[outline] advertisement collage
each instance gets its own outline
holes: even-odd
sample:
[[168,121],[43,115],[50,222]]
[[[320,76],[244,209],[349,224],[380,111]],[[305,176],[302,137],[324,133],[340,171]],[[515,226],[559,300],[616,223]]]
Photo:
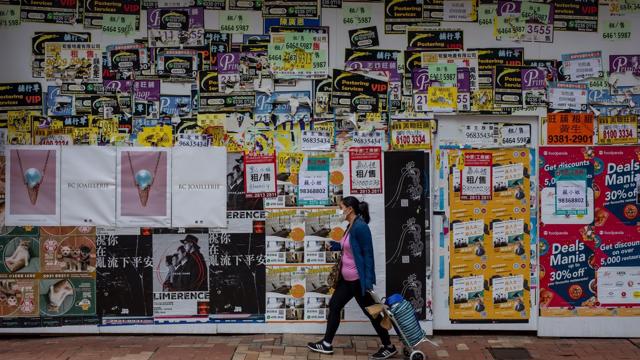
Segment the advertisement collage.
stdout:
[[[535,329],[538,318],[631,318],[640,316],[640,53],[632,45],[640,34],[633,26],[640,17],[638,2],[627,0],[583,0],[579,6],[568,0],[369,0],[226,1],[222,0],[26,1],[0,0],[0,28],[3,47],[15,49],[0,76],[0,330],[110,328],[132,325],[197,324],[262,324],[304,326],[325,325],[333,290],[328,277],[341,255],[341,242],[350,231],[339,209],[344,197],[354,196],[370,205],[377,291],[382,297],[398,293],[411,303],[423,327],[453,329],[477,325],[492,329]],[[367,325],[364,313],[352,302],[340,316],[347,323]]]

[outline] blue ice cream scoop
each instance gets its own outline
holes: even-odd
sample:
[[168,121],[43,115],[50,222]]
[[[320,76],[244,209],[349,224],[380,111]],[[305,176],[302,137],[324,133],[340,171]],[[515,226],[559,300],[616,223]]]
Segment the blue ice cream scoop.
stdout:
[[30,168],[25,171],[24,176],[24,180],[28,187],[29,188],[34,188],[38,185],[39,185],[42,180],[42,176],[41,172],[37,169],[33,168]]
[[144,190],[151,186],[151,185],[153,181],[153,176],[150,171],[149,171],[145,169],[140,169],[135,175],[135,180],[136,184],[140,190]]

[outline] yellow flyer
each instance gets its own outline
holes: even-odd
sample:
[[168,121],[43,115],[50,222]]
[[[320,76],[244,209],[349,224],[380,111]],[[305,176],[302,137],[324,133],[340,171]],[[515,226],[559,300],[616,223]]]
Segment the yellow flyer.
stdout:
[[[528,319],[530,312],[530,247],[531,233],[530,210],[530,153],[528,149],[449,150],[448,159],[451,169],[449,177],[450,255],[450,277],[451,281],[450,316],[451,320],[519,320]],[[465,183],[489,184],[489,197],[475,197],[479,200],[461,200],[461,194]],[[478,177],[477,164],[468,160],[486,157],[491,160],[488,176]],[[487,174],[484,163],[482,175]],[[482,277],[483,291],[479,288]]]
[[160,125],[162,126],[145,127],[139,132],[137,138],[138,142],[141,146],[160,147],[171,147],[173,144],[173,140],[172,127],[168,125]]
[[414,120],[402,121],[394,120],[391,125],[391,146],[393,150],[427,150],[431,148],[431,122],[428,120]]
[[274,130],[274,136],[275,148],[277,152],[295,152],[300,151],[300,139],[301,133],[298,126],[292,130]]
[[277,152],[277,164],[278,174],[282,174],[286,173],[291,174],[298,174],[304,160],[304,153],[300,152]]
[[482,88],[472,92],[472,108],[471,106],[472,111],[494,111],[494,99],[493,88]]
[[487,307],[489,302],[487,287],[487,279],[482,275],[472,275],[474,276],[458,277],[454,278],[451,282],[449,295],[450,299],[450,320],[479,320],[488,319]]
[[246,133],[245,132],[244,149],[245,152],[252,152],[258,154],[272,154],[275,152],[274,137],[274,131],[260,131],[254,130]]
[[516,275],[495,275],[491,277],[491,282],[490,287],[492,296],[489,310],[492,319],[515,319],[528,320],[530,312],[530,289],[526,277],[521,273]]
[[225,114],[197,114],[197,125],[205,130],[207,127],[224,127],[226,116]]
[[598,128],[598,143],[607,145],[614,144],[637,144],[638,140],[637,130],[638,126],[638,119],[637,115],[618,115],[616,116],[599,116],[597,120]]
[[451,259],[450,274],[451,277],[462,276],[467,276],[475,272],[477,273],[480,268],[487,268],[487,246],[489,235],[483,218],[478,220],[469,220],[467,221],[453,220],[450,226],[452,240],[452,244],[450,252]]
[[17,145],[30,145],[32,141],[32,118],[35,114],[34,112],[26,111],[8,111],[7,116],[7,125],[8,129],[7,136],[8,136],[7,140],[8,144]]
[[427,107],[430,111],[437,112],[451,112],[457,109],[457,87],[444,87],[432,86],[428,88],[427,99]]

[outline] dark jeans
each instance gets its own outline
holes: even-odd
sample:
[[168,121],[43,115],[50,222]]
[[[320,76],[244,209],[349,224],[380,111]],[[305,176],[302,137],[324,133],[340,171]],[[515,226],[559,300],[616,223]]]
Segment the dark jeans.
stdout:
[[329,310],[327,326],[324,338],[325,341],[331,344],[338,329],[340,322],[341,311],[354,296],[358,304],[373,325],[375,330],[380,338],[383,345],[391,345],[389,332],[380,325],[381,318],[374,319],[366,310],[366,307],[373,305],[375,302],[369,293],[362,295],[361,285],[359,280],[351,281],[346,281],[341,278],[329,302]]

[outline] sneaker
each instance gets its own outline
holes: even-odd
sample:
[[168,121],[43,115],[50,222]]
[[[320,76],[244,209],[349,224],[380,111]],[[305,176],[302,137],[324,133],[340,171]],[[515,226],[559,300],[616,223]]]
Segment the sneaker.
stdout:
[[331,346],[326,346],[322,340],[321,341],[313,343],[313,342],[308,343],[307,347],[312,351],[324,354],[333,354],[333,347]]
[[378,360],[383,359],[387,359],[397,354],[397,350],[395,346],[391,345],[392,346],[380,346],[379,350],[375,353],[370,356],[370,359],[374,359]]

